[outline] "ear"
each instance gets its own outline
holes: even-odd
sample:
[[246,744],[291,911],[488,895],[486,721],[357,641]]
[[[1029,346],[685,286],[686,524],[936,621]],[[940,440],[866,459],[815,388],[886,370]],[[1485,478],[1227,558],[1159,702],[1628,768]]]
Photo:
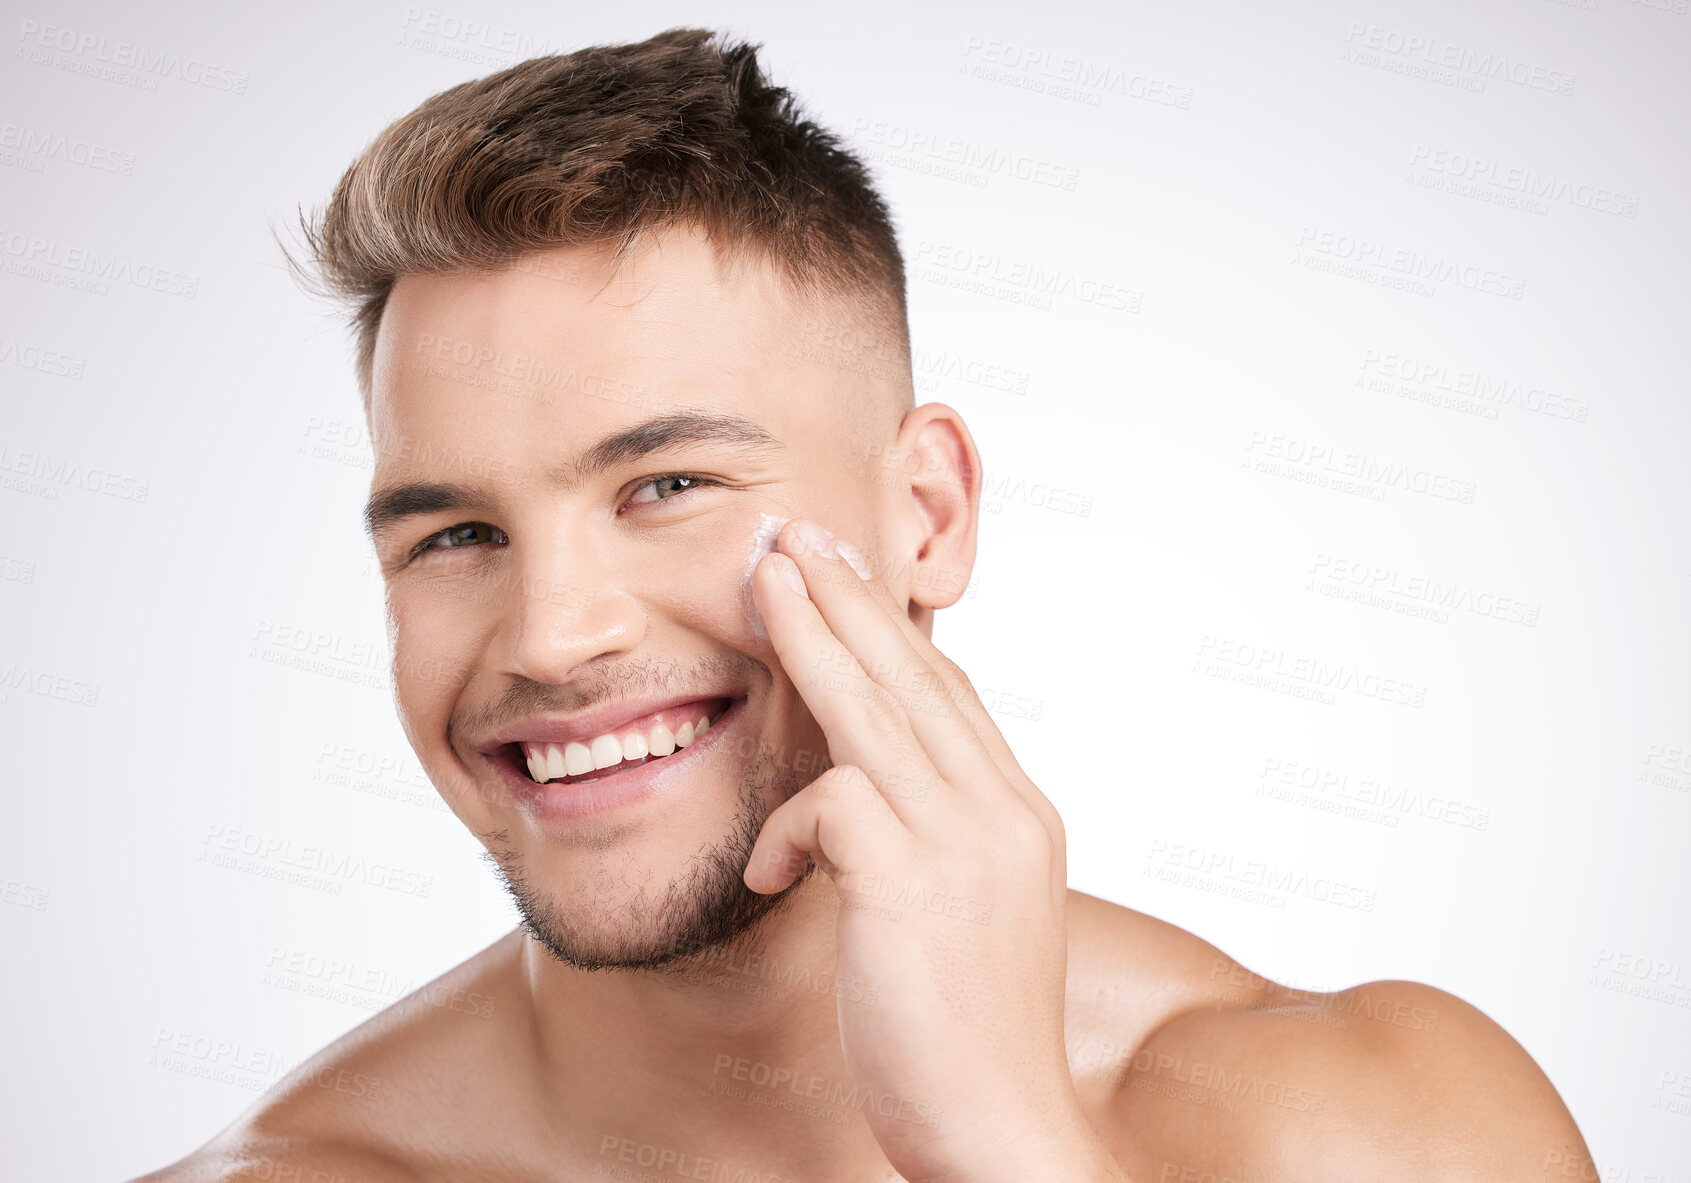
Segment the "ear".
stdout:
[[979,454],[961,414],[945,404],[935,402],[916,407],[904,417],[894,444],[887,449],[881,479],[890,485],[888,510],[892,519],[884,536],[898,551],[891,572],[908,574],[907,585],[894,588],[909,598],[911,619],[925,628],[931,623],[930,611],[955,604],[967,587],[975,557],[981,484]]

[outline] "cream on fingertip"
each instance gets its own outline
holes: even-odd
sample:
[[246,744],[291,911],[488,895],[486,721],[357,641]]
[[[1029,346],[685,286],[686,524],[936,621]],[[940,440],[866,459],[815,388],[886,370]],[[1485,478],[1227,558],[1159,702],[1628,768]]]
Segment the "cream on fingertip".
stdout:
[[839,556],[848,564],[861,579],[866,581],[872,578],[871,569],[866,557],[860,549],[852,543],[842,540],[836,540],[835,546]]
[[780,530],[791,519],[762,512],[752,534],[740,591],[742,607],[755,635],[766,640],[769,635],[760,615],[752,591],[752,580],[758,562],[766,555],[775,551]]

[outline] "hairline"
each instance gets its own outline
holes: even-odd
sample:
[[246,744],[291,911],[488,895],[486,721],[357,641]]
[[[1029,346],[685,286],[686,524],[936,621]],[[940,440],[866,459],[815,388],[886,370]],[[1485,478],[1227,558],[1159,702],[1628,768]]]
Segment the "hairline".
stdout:
[[903,294],[877,284],[809,279],[799,275],[771,246],[751,238],[725,243],[694,219],[675,218],[643,228],[643,234],[578,242],[565,242],[515,254],[509,261],[492,267],[471,265],[434,271],[407,271],[394,275],[384,291],[365,300],[354,317],[358,327],[356,377],[367,425],[371,422],[374,400],[374,376],[376,348],[388,307],[399,281],[409,277],[488,276],[518,269],[524,262],[560,251],[583,250],[595,252],[607,266],[606,285],[615,279],[625,265],[657,248],[658,238],[669,229],[694,225],[704,228],[720,274],[734,274],[759,261],[770,263],[781,285],[783,306],[820,311],[839,310],[873,330],[874,339],[895,351],[899,378],[914,388],[908,322]]

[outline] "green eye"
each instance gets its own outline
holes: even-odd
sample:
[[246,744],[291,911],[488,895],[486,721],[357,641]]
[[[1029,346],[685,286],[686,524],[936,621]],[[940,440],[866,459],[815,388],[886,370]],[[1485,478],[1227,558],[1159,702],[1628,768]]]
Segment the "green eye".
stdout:
[[472,545],[479,540],[467,535],[480,533],[499,534],[499,531],[485,523],[465,523],[449,528],[438,537],[445,541],[448,547],[458,547]]
[[508,538],[502,530],[482,522],[467,522],[449,527],[423,540],[411,553],[414,558],[432,550],[463,549],[479,545],[486,541],[508,542]]
[[[658,479],[652,483],[652,487],[658,491],[658,499],[663,499],[667,496],[693,488],[698,487],[697,479],[686,476],[672,476]],[[668,494],[662,492],[666,487],[670,488]]]
[[[693,474],[675,473],[647,479],[637,486],[634,495],[629,498],[628,505],[644,504],[673,499],[680,495],[717,482]],[[640,496],[647,490],[653,490],[653,497]]]

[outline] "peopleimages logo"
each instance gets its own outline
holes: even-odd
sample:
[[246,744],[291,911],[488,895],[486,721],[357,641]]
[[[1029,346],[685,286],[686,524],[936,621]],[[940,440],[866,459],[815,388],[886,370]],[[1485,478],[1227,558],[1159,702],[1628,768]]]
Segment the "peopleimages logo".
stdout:
[[1594,212],[1614,214],[1632,219],[1638,215],[1640,197],[1587,183],[1577,183],[1557,174],[1545,174],[1528,167],[1417,143],[1411,158],[1411,167],[1450,178],[1544,202],[1562,203]]
[[43,374],[77,380],[83,377],[86,363],[84,358],[0,337],[0,363]]
[[409,6],[405,9],[400,44],[471,62],[492,61],[495,57],[509,59],[533,57],[563,52],[560,47],[519,30],[495,27],[477,19],[465,19],[440,10]]
[[[1348,909],[1373,912],[1377,899],[1377,890],[1292,867],[1284,867],[1261,859],[1240,859],[1231,854],[1184,843],[1153,839],[1146,860],[1153,868],[1159,864],[1197,874],[1215,881],[1226,881],[1285,897],[1295,896]],[[1194,880],[1190,886],[1202,886]]]
[[1498,408],[1513,407],[1552,418],[1583,423],[1588,420],[1590,401],[1550,391],[1540,386],[1470,368],[1457,367],[1443,361],[1377,349],[1367,349],[1359,368],[1358,385],[1385,393],[1400,393],[1394,384],[1402,382],[1426,391],[1435,398],[1440,394],[1451,396],[1447,405],[1466,409],[1473,405],[1490,410],[1493,419]]
[[[1500,52],[1480,51],[1439,38],[1351,21],[1346,36],[1347,53],[1358,54],[1354,59],[1361,64],[1385,64],[1375,59],[1385,59],[1427,68],[1447,70],[1457,74],[1515,84],[1562,95],[1571,95],[1577,80],[1576,75],[1537,64]],[[1361,56],[1362,51],[1371,51],[1371,57]]]
[[1447,581],[1393,567],[1320,552],[1310,568],[1310,575],[1321,583],[1311,587],[1314,591],[1322,584],[1334,584],[1392,599],[1421,604],[1438,610],[1462,612],[1503,622],[1537,627],[1541,604],[1460,581]]
[[64,64],[50,59],[52,53],[103,63],[150,79],[169,78],[233,94],[245,94],[250,80],[248,73],[169,51],[159,51],[131,42],[26,19],[20,23],[19,41],[23,43],[17,56],[41,64],[53,66]]
[[1525,282],[1523,278],[1476,265],[1470,261],[1441,254],[1433,254],[1409,247],[1393,246],[1378,240],[1303,225],[1297,245],[1300,252],[1353,264],[1362,269],[1393,273],[1406,279],[1453,284],[1468,290],[1519,300],[1524,296]]
[[1052,269],[1029,261],[922,238],[910,258],[924,278],[938,277],[940,282],[970,290],[967,284],[986,285],[1040,302],[1038,306],[1049,309],[1053,298],[1063,298],[1116,311],[1139,312],[1144,294],[1058,267]]
[[1259,646],[1230,637],[1205,634],[1195,653],[1200,661],[1247,671],[1263,676],[1294,681],[1327,691],[1351,693],[1361,697],[1420,709],[1425,704],[1426,685],[1384,675],[1344,663],[1332,665],[1320,658],[1288,653],[1273,646]]
[[16,150],[35,160],[55,160],[88,168],[94,171],[117,173],[126,177],[132,175],[136,157],[132,154],[116,150],[108,146],[66,136],[62,134],[8,122],[0,125],[0,149]]
[[1104,93],[1184,109],[1191,107],[1193,89],[1149,76],[1124,70],[1109,64],[976,35],[967,35],[962,57],[966,60],[960,72],[1006,84],[1075,99],[1097,107]]
[[1271,474],[1330,474],[1366,488],[1382,500],[1385,490],[1394,488],[1462,504],[1472,504],[1477,494],[1476,483],[1437,471],[1345,449],[1320,441],[1310,441],[1255,429],[1247,445],[1245,464]]
[[956,173],[939,172],[941,178],[962,180],[983,187],[991,174],[1071,191],[1078,185],[1079,170],[1049,160],[987,145],[963,137],[859,117],[852,126],[852,136],[881,152],[872,153],[878,160],[931,173],[937,165],[955,166]]
[[[6,443],[0,443],[0,474],[15,473],[40,483],[37,492],[49,499],[57,499],[59,488],[77,487],[123,500],[145,503],[150,491],[150,482],[33,450],[19,450]],[[15,487],[7,477],[7,488]]]
[[138,261],[121,255],[103,253],[98,249],[0,227],[0,266],[10,273],[57,282],[66,281],[63,286],[81,287],[105,295],[107,282],[119,283],[188,299],[196,299],[200,278],[155,262]]

